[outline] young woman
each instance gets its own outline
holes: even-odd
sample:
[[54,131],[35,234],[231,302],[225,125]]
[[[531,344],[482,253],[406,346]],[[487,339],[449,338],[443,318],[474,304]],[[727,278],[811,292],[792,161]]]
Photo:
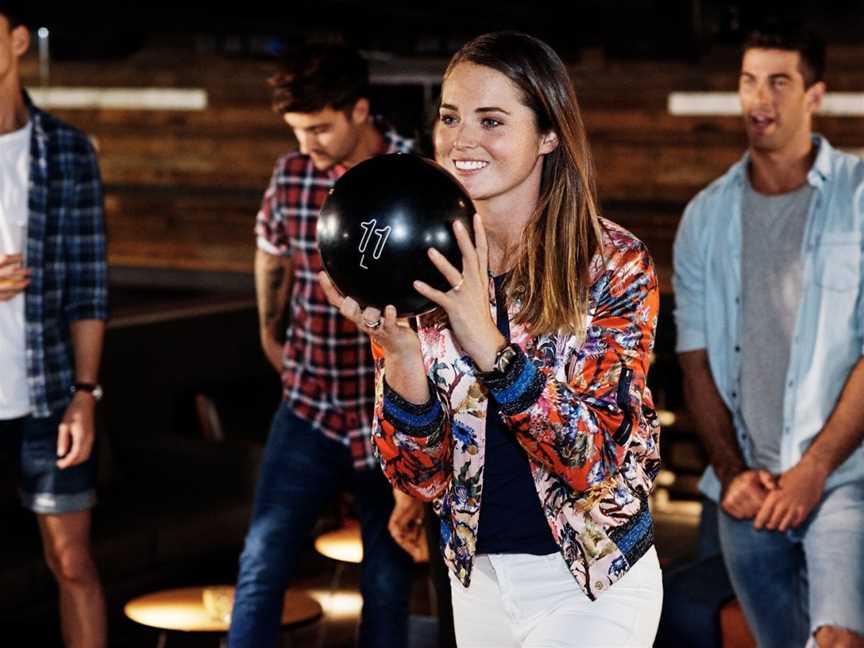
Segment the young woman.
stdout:
[[453,227],[463,255],[462,273],[431,248],[428,255],[453,288],[443,293],[417,281],[415,289],[441,307],[436,314],[418,319],[417,333],[388,305],[382,313],[339,295],[326,276],[320,278],[331,302],[371,336],[378,369],[374,442],[386,475],[399,489],[433,502],[441,520],[442,550],[450,570],[457,640],[460,647],[651,646],[660,614],[662,587],[647,499],[659,465],[659,427],[646,381],[659,301],[654,267],[645,246],[625,230],[599,217],[591,157],[572,83],[561,60],[548,45],[527,35],[507,32],[482,35],[456,52],[445,73],[435,141],[436,159],[463,183],[476,205],[474,244],[464,227]]

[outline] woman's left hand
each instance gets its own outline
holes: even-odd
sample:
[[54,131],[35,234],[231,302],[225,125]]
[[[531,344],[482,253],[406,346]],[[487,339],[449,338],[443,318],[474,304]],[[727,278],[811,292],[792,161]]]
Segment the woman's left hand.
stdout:
[[417,562],[423,562],[428,561],[428,551],[426,538],[424,530],[424,503],[394,488],[393,492],[394,498],[394,507],[388,522],[388,529],[395,542]]
[[484,228],[479,215],[474,215],[475,247],[466,228],[458,221],[454,223],[453,230],[462,255],[463,269],[461,273],[439,252],[431,247],[428,252],[429,258],[452,286],[451,290],[442,292],[421,281],[415,281],[413,285],[418,292],[442,308],[448,315],[452,331],[459,343],[481,371],[488,371],[492,369],[497,352],[507,344],[506,338],[501,334],[491,316],[489,300],[488,249]]

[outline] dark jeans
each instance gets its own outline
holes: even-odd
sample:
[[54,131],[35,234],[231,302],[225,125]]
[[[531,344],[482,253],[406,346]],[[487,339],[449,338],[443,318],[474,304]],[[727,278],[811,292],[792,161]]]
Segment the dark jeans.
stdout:
[[447,566],[444,562],[440,546],[440,520],[433,510],[431,505],[426,505],[425,510],[425,520],[429,557],[429,570],[436,596],[438,628],[437,648],[456,648],[456,644],[450,583]]
[[380,470],[354,471],[349,449],[317,431],[282,404],[275,416],[265,451],[257,488],[252,519],[241,557],[229,642],[231,648],[269,648],[277,645],[283,594],[295,571],[299,554],[308,535],[326,503],[344,488],[351,488],[357,497],[364,553],[361,581],[361,591],[364,602],[359,632],[359,646],[366,648],[405,648],[408,643],[408,603],[412,569],[412,559],[394,543],[386,527],[393,506],[392,489]]

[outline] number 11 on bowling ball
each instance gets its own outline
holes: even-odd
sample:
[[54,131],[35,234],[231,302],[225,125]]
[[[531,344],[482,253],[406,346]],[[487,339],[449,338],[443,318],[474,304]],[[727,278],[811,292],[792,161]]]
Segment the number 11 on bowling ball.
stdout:
[[392,154],[374,157],[351,168],[336,182],[320,212],[317,229],[318,246],[325,270],[341,293],[357,300],[361,307],[372,306],[382,310],[388,304],[394,305],[399,316],[418,315],[433,309],[435,305],[417,292],[412,285],[416,279],[443,291],[452,287],[428,258],[427,249],[433,247],[443,254],[455,268],[462,269],[462,256],[452,229],[458,219],[473,237],[473,217],[475,210],[470,198],[456,179],[433,161],[409,154]]

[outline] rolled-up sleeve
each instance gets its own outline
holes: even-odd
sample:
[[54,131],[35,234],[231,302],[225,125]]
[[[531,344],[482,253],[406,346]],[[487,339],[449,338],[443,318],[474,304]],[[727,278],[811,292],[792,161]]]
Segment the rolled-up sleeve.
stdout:
[[67,283],[65,314],[69,321],[88,319],[107,320],[107,273],[106,242],[102,185],[96,154],[87,138],[81,135],[76,158],[74,194],[72,204],[65,222],[64,242],[66,255]]
[[673,249],[673,284],[675,300],[674,314],[677,332],[676,343],[676,352],[683,352],[707,348],[705,324],[705,256],[701,248],[699,233],[699,206],[698,198],[687,206],[677,232]]
[[[859,267],[860,278],[859,283],[859,292],[856,316],[856,326],[858,338],[861,342],[861,355],[864,356],[864,235],[862,235],[860,243],[862,247],[861,256],[861,261]],[[864,178],[858,184],[853,199],[853,207],[856,211],[855,217],[857,223],[861,224],[862,229],[864,229]]]
[[290,198],[286,189],[282,185],[286,175],[286,158],[280,158],[276,163],[269,185],[263,196],[261,205],[256,217],[255,234],[257,248],[273,256],[290,256],[290,240],[287,234],[287,228],[291,225],[287,221],[287,202]]

